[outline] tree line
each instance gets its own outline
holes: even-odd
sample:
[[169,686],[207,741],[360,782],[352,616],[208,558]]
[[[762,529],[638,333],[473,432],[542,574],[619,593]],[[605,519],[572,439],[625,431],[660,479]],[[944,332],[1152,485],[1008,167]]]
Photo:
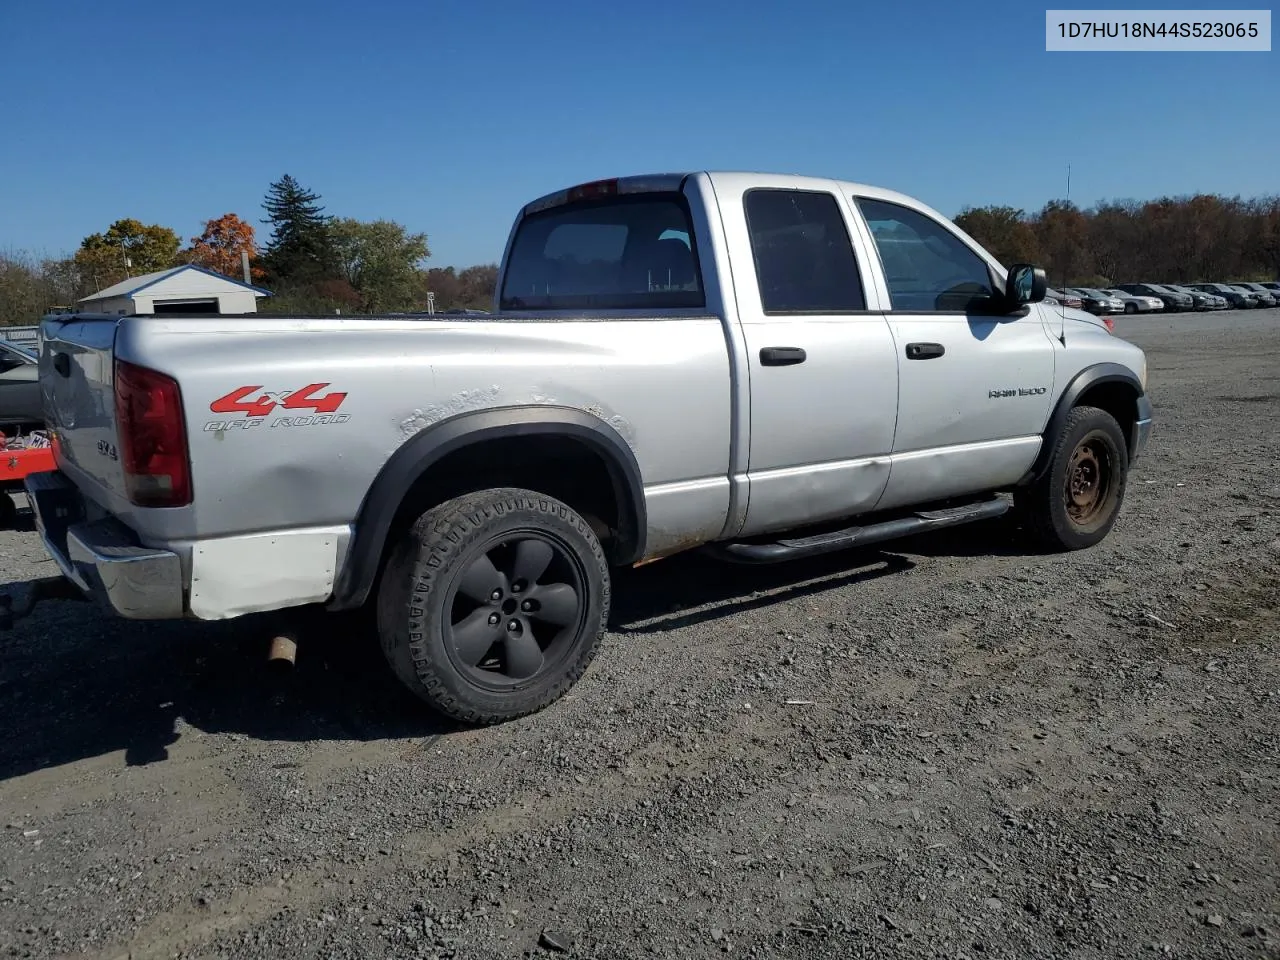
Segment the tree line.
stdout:
[[1218,282],[1270,280],[1280,279],[1280,195],[1247,200],[1237,197],[1201,194],[1187,197],[1166,197],[1144,202],[1129,200],[1104,202],[1083,210],[1067,201],[1053,200],[1033,214],[1008,206],[967,207],[953,219],[976,239],[1003,263],[1030,262],[1045,266],[1052,286],[1104,286],[1132,282]]
[[436,310],[491,307],[498,265],[477,265],[460,270],[425,266],[431,254],[425,233],[412,233],[393,220],[364,221],[326,214],[318,196],[287,174],[270,185],[262,203],[271,235],[260,247],[252,223],[231,212],[205,222],[203,231],[184,244],[172,228],[125,217],[84,238],[71,256],[39,257],[20,251],[0,254],[0,325],[31,325],[50,309],[71,308],[84,297],[130,277],[190,263],[243,281],[243,254],[249,254],[250,281],[274,293],[258,303],[263,313],[378,313],[425,310],[431,292]]
[[[287,174],[270,185],[262,202],[271,234],[260,250],[253,225],[232,212],[210,220],[185,246],[172,228],[128,218],[115,221],[103,232],[86,236],[71,257],[39,258],[21,253],[0,254],[0,324],[31,324],[52,307],[71,307],[81,298],[129,277],[189,262],[242,280],[242,251],[249,254],[252,281],[274,292],[258,308],[267,313],[368,313],[424,310],[431,291],[437,310],[491,307],[497,273],[496,263],[462,269],[426,267],[430,254],[427,237],[390,220],[363,221],[325,214],[320,197]],[[1032,214],[1010,206],[965,207],[954,220],[1004,263],[1031,262],[1046,266],[1052,285],[1104,286],[1117,283],[1270,280],[1280,277],[1280,195],[1251,199],[1202,194],[1145,201],[1107,201],[1084,210],[1066,200],[1052,200]]]

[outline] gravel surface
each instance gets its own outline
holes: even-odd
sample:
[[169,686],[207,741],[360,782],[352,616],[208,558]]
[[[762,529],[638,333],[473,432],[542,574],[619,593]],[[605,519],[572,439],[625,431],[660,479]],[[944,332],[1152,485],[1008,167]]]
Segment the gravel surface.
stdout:
[[[1157,425],[1112,538],[1093,550],[1067,556],[1026,555],[1000,522],[768,570],[724,567],[690,556],[618,575],[614,628],[600,657],[569,697],[541,714],[498,728],[458,731],[431,721],[395,683],[354,620],[308,640],[291,675],[265,669],[266,623],[155,625],[106,622],[78,604],[50,603],[0,641],[0,956],[177,957],[1041,957],[1280,957],[1280,737],[1280,310],[1119,320],[1118,332],[1148,349]],[[0,533],[0,567],[7,582],[51,573],[28,525]]]

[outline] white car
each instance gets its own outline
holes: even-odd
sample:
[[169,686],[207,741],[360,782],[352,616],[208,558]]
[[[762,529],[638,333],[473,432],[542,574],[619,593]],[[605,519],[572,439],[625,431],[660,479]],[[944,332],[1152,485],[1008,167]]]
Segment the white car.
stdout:
[[1123,311],[1127,314],[1164,310],[1164,302],[1155,296],[1137,295],[1115,288],[1107,288],[1101,291],[1123,302]]

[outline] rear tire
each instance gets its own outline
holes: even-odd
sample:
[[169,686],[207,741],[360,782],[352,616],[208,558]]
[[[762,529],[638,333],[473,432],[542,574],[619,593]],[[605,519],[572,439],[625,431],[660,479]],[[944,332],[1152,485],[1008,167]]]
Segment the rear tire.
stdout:
[[1047,469],[1032,485],[1016,493],[1015,500],[1031,536],[1043,547],[1056,551],[1080,550],[1095,545],[1107,536],[1117,520],[1125,494],[1128,471],[1128,451],[1123,432],[1114,416],[1098,408],[1082,406],[1072,409],[1058,437],[1048,440],[1055,445]]
[[533,491],[503,487],[466,494],[425,511],[394,543],[376,595],[378,632],[385,657],[400,680],[436,711],[469,724],[486,725],[514,719],[544,709],[574,685],[594,658],[603,637],[611,600],[610,571],[599,540],[586,521],[564,503]]

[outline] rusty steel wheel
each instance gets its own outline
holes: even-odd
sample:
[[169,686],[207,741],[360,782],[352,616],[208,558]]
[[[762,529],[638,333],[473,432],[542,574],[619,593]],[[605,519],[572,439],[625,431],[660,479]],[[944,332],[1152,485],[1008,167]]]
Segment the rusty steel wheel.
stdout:
[[1043,546],[1051,550],[1076,550],[1092,546],[1106,537],[1117,519],[1123,500],[1128,472],[1128,449],[1124,434],[1114,416],[1098,408],[1084,406],[1073,409],[1056,437],[1047,437],[1045,442],[1053,447],[1047,468],[1031,485],[1016,492],[1015,500],[1028,532]]
[[1066,472],[1064,488],[1065,507],[1069,517],[1077,526],[1086,527],[1093,523],[1101,511],[1105,509],[1113,471],[1109,450],[1107,445],[1099,434],[1091,434],[1078,443],[1072,453]]

